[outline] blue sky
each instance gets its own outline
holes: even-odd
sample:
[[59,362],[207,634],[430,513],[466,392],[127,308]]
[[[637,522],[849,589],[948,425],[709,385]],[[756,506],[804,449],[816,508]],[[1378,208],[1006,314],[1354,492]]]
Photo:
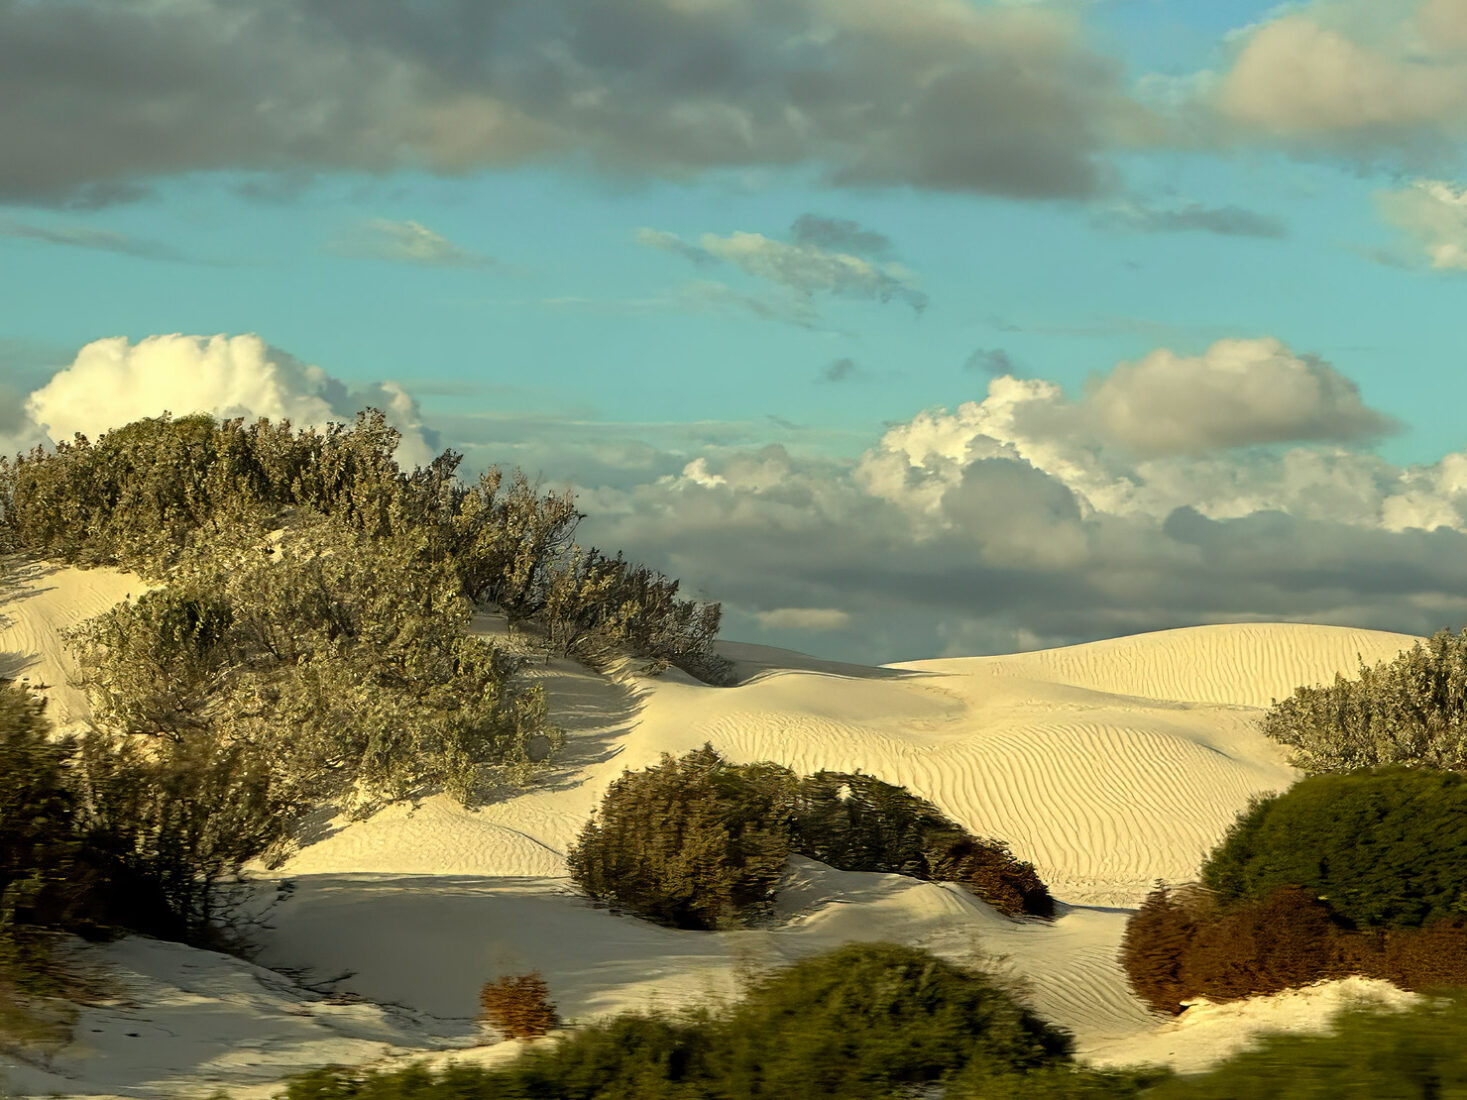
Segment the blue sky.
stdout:
[[387,402],[415,446],[465,450],[470,468],[500,462],[578,488],[590,540],[625,548],[726,605],[726,635],[870,661],[1006,650],[1200,622],[1280,618],[1427,631],[1467,620],[1467,489],[1462,325],[1467,251],[1467,0],[1327,0],[1283,6],[1202,0],[988,3],[959,0],[553,0],[25,2],[0,0],[0,143],[0,441],[7,449],[193,403],[225,414],[348,416],[351,401]]

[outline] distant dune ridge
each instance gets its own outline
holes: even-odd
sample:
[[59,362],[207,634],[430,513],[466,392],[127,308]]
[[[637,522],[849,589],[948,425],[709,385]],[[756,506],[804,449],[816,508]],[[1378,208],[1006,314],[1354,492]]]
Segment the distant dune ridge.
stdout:
[[[297,882],[262,934],[261,964],[305,971],[332,999],[301,990],[277,975],[228,957],[136,939],[84,949],[91,958],[117,965],[118,1002],[82,1008],[74,1041],[49,1062],[10,1070],[12,1089],[77,1096],[187,1095],[225,1085],[238,1099],[269,1096],[284,1073],[334,1061],[358,1063],[463,1048],[457,1056],[490,1061],[510,1055],[509,1044],[484,1045],[472,1022],[479,985],[497,974],[539,969],[565,1019],[735,995],[738,975],[858,939],[892,939],[959,959],[1002,955],[1041,1015],[1075,1032],[1081,1056],[1108,1065],[1149,1059],[1191,1069],[1217,1061],[1261,1026],[1315,1027],[1349,995],[1409,1000],[1384,983],[1354,980],[1258,1002],[1191,1010],[1175,1022],[1158,1022],[1130,993],[1115,958],[1127,915],[1156,880],[1186,881],[1252,795],[1284,788],[1297,778],[1282,749],[1258,732],[1261,709],[1294,690],[1392,657],[1418,640],[1402,634],[1296,624],[1251,623],[1171,630],[1034,653],[858,667],[745,644],[720,647],[742,677],[736,687],[710,687],[674,670],[652,679],[620,667],[601,674],[560,659],[526,669],[547,688],[553,719],[569,733],[563,764],[548,782],[470,811],[441,796],[390,806],[364,821],[314,820],[281,875]],[[674,932],[596,908],[577,896],[566,877],[565,850],[615,777],[708,742],[733,762],[774,761],[800,772],[858,770],[907,787],[977,834],[1007,841],[1017,856],[1033,862],[1063,906],[1054,923],[1008,921],[954,885],[837,870],[793,858],[775,926],[722,933]],[[37,685],[59,730],[79,728],[88,716],[64,632],[146,585],[122,571],[41,567],[26,571],[0,607],[0,674]],[[502,630],[502,620],[480,616],[485,632]]]

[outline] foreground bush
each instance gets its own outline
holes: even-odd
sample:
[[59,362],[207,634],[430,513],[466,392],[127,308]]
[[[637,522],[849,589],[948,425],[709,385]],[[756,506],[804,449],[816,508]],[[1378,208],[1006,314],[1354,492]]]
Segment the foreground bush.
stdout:
[[1204,1074],[1174,1078],[1147,1095],[1158,1100],[1238,1100],[1257,1097],[1273,1100],[1439,1100],[1467,1096],[1467,1005],[1459,996],[1444,1000],[1431,1000],[1397,1013],[1383,1009],[1359,1009],[1339,1015],[1326,1035],[1281,1035],[1267,1038]]
[[543,1100],[871,1100],[924,1093],[931,1087],[949,1083],[952,1100],[983,1096],[1024,1097],[1137,1096],[1136,1078],[1082,1071],[1071,1061],[1069,1036],[1038,1019],[984,975],[959,968],[912,948],[876,944],[850,946],[794,965],[760,980],[742,1002],[720,1012],[699,1011],[682,1017],[624,1016],[575,1031],[548,1047],[532,1048],[511,1065],[493,1071],[458,1065],[437,1074],[418,1068],[385,1075],[329,1070],[307,1075],[287,1089],[286,1100],[497,1100],[511,1097]]
[[1264,717],[1264,733],[1292,749],[1295,765],[1309,772],[1337,772],[1395,764],[1416,764],[1459,771],[1467,769],[1467,632],[1456,635],[1444,630],[1390,661],[1361,667],[1355,680],[1338,675],[1333,684],[1297,688],[1289,698],[1275,704]]
[[1247,899],[1256,900],[1283,886],[1299,887],[1315,897],[1326,898],[1331,911],[1342,920],[1363,927],[1417,926],[1467,914],[1467,776],[1430,770],[1397,768],[1373,773],[1322,775],[1304,780],[1282,794],[1259,801],[1240,817],[1201,869],[1201,882],[1215,892],[1224,906]]
[[1031,865],[1017,860],[1001,842],[980,840],[905,789],[865,775],[823,772],[803,779],[775,764],[731,765],[709,746],[677,759],[665,754],[661,764],[637,773],[628,772],[607,791],[597,816],[585,827],[569,855],[572,878],[592,896],[672,927],[705,929],[731,927],[768,912],[788,854],[801,854],[842,870],[899,873],[928,880],[957,882],[1007,915],[1053,915],[1053,901]]

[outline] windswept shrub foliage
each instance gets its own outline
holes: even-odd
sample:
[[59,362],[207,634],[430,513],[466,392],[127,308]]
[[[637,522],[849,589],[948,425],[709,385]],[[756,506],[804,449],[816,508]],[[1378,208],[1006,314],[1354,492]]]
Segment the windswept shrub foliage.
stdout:
[[726,675],[726,664],[711,650],[720,617],[719,605],[677,599],[678,583],[642,566],[575,548],[574,533],[581,518],[569,493],[541,493],[518,470],[507,478],[495,467],[469,485],[456,476],[462,456],[447,450],[428,466],[406,473],[393,460],[400,437],[378,410],[366,410],[351,425],[294,431],[288,423],[216,421],[206,415],[140,420],[91,442],[84,437],[0,462],[0,547],[73,563],[120,565],[159,580],[182,562],[215,553],[220,545],[251,546],[290,508],[326,516],[372,539],[393,539],[411,547],[419,562],[448,570],[467,599],[498,605],[513,621],[540,624],[557,651],[598,660],[621,647],[663,669],[671,664],[714,682]]
[[1282,795],[1259,801],[1242,816],[1203,867],[1202,885],[1154,892],[1128,924],[1121,958],[1136,994],[1158,1011],[1177,1012],[1187,999],[1230,1000],[1352,975],[1385,978],[1408,990],[1467,983],[1467,776],[1421,769],[1390,769],[1382,772],[1314,776]]
[[597,816],[584,828],[568,855],[572,878],[591,895],[661,924],[690,929],[722,929],[769,910],[790,849],[782,783],[758,784],[707,746],[678,758],[665,753],[660,765],[637,772],[626,772],[607,790]]
[[861,774],[822,772],[803,778],[773,764],[731,765],[709,746],[677,759],[665,754],[661,764],[637,773],[628,772],[606,792],[598,816],[587,825],[570,854],[572,876],[589,894],[658,922],[684,928],[726,928],[767,912],[788,854],[802,854],[842,870],[898,873],[928,880],[957,882],[1007,915],[1053,915],[1053,901],[1031,865],[1017,860],[1000,841],[979,840],[907,790]]
[[1064,1098],[1085,1096],[1136,1097],[1139,1083],[1133,1076],[1082,1071],[1070,1058],[1070,1036],[1037,1018],[985,975],[953,966],[923,951],[887,944],[855,945],[800,962],[760,980],[742,1002],[717,1013],[703,1011],[680,1017],[625,1015],[574,1031],[551,1046],[531,1049],[510,1065],[492,1070],[456,1065],[437,1074],[418,1068],[383,1075],[331,1069],[304,1076],[289,1087],[283,1100],[502,1100],[831,1100],[884,1100],[896,1096],[921,1096],[944,1084],[953,1100],[991,1096]]
[[321,519],[272,553],[217,564],[108,612],[87,625],[78,638],[95,717],[111,732],[150,739],[163,751],[194,738],[248,747],[269,768],[276,797],[300,808],[352,793],[392,799],[437,784],[466,799],[484,768],[522,769],[555,745],[541,689],[518,687],[509,658],[469,632],[471,609],[446,566],[415,563],[411,551],[393,538],[367,538]]
[[1416,926],[1450,917],[1467,916],[1467,776],[1427,769],[1394,769],[1371,773],[1322,775],[1306,779],[1282,794],[1259,801],[1240,817],[1202,868],[1201,879],[1227,905],[1235,901],[1260,898],[1281,886],[1296,886],[1328,901],[1331,911],[1347,922],[1366,927]]
[[1309,772],[1337,772],[1396,764],[1421,765],[1458,771],[1467,770],[1467,632],[1456,635],[1444,630],[1392,660],[1369,667],[1362,665],[1356,680],[1337,675],[1333,684],[1297,688],[1289,698],[1274,704],[1265,717],[1263,730],[1271,738],[1293,749],[1295,765]]

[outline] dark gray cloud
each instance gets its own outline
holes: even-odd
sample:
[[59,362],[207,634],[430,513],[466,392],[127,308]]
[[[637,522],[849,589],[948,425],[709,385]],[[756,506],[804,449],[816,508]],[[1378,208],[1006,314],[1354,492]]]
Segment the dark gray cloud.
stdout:
[[971,353],[964,364],[964,369],[984,373],[995,377],[1005,375],[1016,375],[1018,371],[1010,355],[1002,348],[978,348]]
[[1198,231],[1220,235],[1278,239],[1287,236],[1287,225],[1280,219],[1234,205],[1208,207],[1198,202],[1191,202],[1171,207],[1126,204],[1112,208],[1097,216],[1096,224],[1139,232],[1175,232]]
[[861,373],[860,369],[853,359],[849,357],[842,357],[833,361],[823,368],[816,381],[827,383],[837,383],[846,381],[859,377]]
[[422,168],[449,174],[552,157],[624,176],[682,178],[725,167],[812,164],[835,183],[904,185],[1032,198],[1090,197],[1107,184],[1106,152],[1134,128],[1140,110],[1121,90],[1122,69],[1083,46],[1074,14],[1011,7],[800,0],[735,0],[694,4],[665,0],[421,0],[179,0],[173,3],[0,0],[0,200],[95,203],[127,198],[150,179],[181,172],[231,170],[301,179],[316,171]]
[[878,259],[890,259],[894,253],[893,242],[883,234],[864,227],[854,220],[824,217],[806,212],[796,219],[790,230],[791,239],[796,244],[813,246],[821,249],[847,253]]

